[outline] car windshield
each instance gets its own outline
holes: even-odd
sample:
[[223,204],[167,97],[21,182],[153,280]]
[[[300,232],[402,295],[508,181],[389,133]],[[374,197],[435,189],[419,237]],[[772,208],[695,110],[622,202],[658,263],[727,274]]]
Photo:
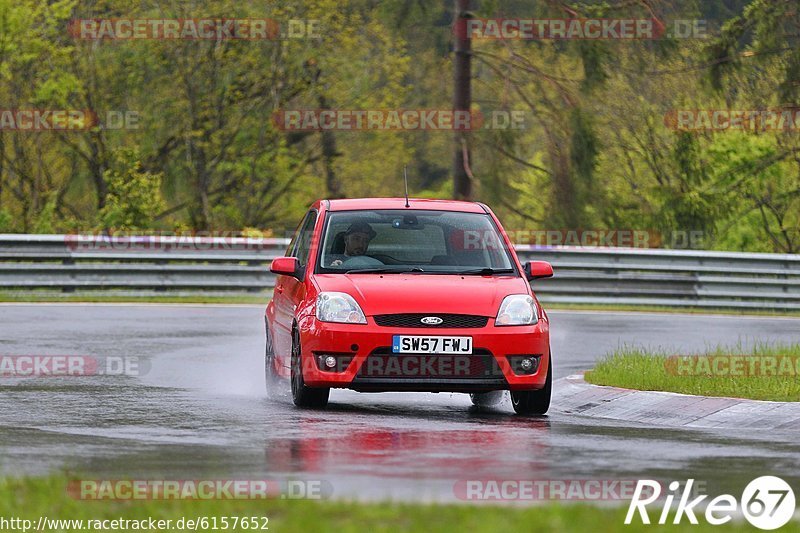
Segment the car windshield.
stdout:
[[365,210],[363,211],[329,212],[318,263],[320,273],[390,273],[419,272],[441,274],[489,275],[515,273],[511,256],[492,219],[488,214],[427,210]]

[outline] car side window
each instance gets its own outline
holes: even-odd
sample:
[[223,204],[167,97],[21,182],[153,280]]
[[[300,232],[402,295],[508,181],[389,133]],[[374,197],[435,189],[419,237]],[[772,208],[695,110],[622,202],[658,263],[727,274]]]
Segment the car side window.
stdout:
[[314,211],[310,211],[301,225],[293,240],[294,244],[291,255],[298,258],[300,266],[304,268],[307,264],[310,253],[311,244],[313,239],[314,229],[318,214]]

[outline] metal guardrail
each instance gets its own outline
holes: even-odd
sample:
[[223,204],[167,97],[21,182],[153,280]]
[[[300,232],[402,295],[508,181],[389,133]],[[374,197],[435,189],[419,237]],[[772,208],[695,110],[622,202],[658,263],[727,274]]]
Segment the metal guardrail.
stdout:
[[[269,261],[283,254],[288,243],[286,239],[129,237],[109,239],[93,236],[0,234],[0,290],[22,292],[35,290],[80,291],[121,291],[258,293],[274,286],[274,277],[268,270]],[[546,260],[554,264],[555,278],[535,282],[535,290],[542,301],[581,304],[622,304],[697,307],[799,310],[800,306],[800,255],[614,248],[536,247],[521,244],[516,250],[521,260]]]

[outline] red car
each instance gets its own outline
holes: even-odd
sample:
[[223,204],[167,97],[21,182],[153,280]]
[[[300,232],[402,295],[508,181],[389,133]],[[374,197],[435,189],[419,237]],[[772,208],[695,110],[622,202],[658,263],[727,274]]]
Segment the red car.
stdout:
[[550,404],[552,376],[548,318],[530,287],[530,280],[554,275],[550,263],[534,261],[521,265],[497,217],[482,203],[395,198],[360,199],[320,200],[313,204],[297,230],[284,257],[276,258],[269,269],[277,275],[273,298],[266,308],[266,375],[268,392],[273,392],[288,378],[294,403],[303,407],[325,407],[331,388],[347,388],[364,392],[400,391],[469,392],[475,405],[489,405],[499,402],[505,390],[509,390],[516,413],[545,414]]

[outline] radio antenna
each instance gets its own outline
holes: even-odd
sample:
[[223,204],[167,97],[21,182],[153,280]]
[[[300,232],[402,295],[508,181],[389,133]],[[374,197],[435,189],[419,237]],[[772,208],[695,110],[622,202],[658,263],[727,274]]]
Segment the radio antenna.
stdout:
[[408,166],[404,165],[404,174],[405,194],[405,199],[406,201],[405,206],[406,208],[410,207],[409,203],[408,194],[408,190],[407,171],[407,167]]

